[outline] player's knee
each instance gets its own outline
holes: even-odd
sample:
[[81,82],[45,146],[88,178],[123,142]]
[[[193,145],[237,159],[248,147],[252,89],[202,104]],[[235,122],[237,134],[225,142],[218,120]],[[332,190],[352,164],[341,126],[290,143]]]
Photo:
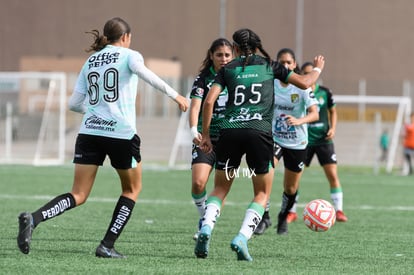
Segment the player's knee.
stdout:
[[72,193],[73,196],[75,201],[75,205],[78,206],[79,206],[85,203],[88,197],[89,196],[83,193]]

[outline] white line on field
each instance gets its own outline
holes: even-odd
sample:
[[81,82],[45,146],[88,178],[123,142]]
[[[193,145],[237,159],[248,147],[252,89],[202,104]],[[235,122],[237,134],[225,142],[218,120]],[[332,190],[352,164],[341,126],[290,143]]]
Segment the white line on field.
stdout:
[[[400,206],[396,205],[392,206],[384,206],[362,205],[347,205],[345,209],[370,210],[393,211],[414,211],[414,206]],[[20,195],[4,194],[0,194],[0,200],[14,199],[23,200],[41,200],[46,202],[54,198],[53,196],[41,195]],[[138,199],[137,203],[147,204],[170,205],[186,205],[193,204],[192,200],[187,201],[175,200],[144,199]],[[105,202],[116,203],[118,200],[118,198],[89,197],[87,201],[92,202],[107,203]],[[248,202],[243,202],[225,201],[226,206],[247,206]],[[272,202],[272,205],[280,205],[280,202]],[[298,207],[303,208],[306,204],[300,204],[299,202]]]

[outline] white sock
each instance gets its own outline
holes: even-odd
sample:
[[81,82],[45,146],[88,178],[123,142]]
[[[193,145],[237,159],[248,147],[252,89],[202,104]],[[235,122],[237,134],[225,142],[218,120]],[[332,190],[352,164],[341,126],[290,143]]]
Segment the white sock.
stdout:
[[193,194],[192,195],[193,201],[199,213],[201,219],[204,215],[206,206],[207,194],[205,191],[198,197]]
[[299,198],[299,194],[298,192],[295,198],[295,202],[292,207],[289,211],[289,212],[293,213],[297,213],[297,203]]
[[202,219],[202,226],[207,225],[213,230],[214,227],[218,217],[220,216],[221,202],[221,200],[216,197],[210,197],[206,203],[205,213]]
[[289,211],[289,213],[296,213],[297,211],[297,203],[294,203],[292,207]]
[[341,190],[340,192],[336,192],[332,193],[331,191],[331,198],[333,202],[334,207],[336,211],[342,211],[343,209],[343,193]]
[[260,205],[254,202],[249,205],[249,207],[246,211],[244,219],[241,227],[239,232],[243,235],[249,240],[253,234],[257,226],[260,222],[262,218],[264,212],[264,208]]

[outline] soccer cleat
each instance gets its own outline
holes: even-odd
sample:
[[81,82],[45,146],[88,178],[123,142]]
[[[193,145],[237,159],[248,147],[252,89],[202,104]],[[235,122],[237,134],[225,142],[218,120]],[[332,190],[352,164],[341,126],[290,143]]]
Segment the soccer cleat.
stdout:
[[122,254],[118,252],[113,248],[108,248],[103,245],[104,244],[100,244],[96,249],[96,254],[95,252],[96,257],[105,258],[128,258]]
[[262,235],[265,231],[266,229],[272,225],[270,218],[266,217],[268,218],[263,218],[257,226],[254,232],[255,235]]
[[279,213],[278,218],[277,230],[277,234],[281,235],[285,235],[288,234],[288,225],[286,217],[282,217],[281,213]]
[[342,212],[344,211],[339,210],[337,211],[336,212],[336,221],[341,222],[346,222],[348,220],[347,216]]
[[297,219],[297,214],[294,212],[288,212],[288,214],[286,218],[287,223],[291,223],[296,221]]
[[195,240],[195,242],[198,238],[199,232],[201,228],[202,224],[202,218],[200,218],[198,224],[198,230],[193,236],[193,240]]
[[199,232],[197,231],[193,236],[193,240],[196,241],[197,241],[199,236]]
[[194,252],[197,258],[206,258],[208,255],[209,244],[211,236],[211,230],[210,226],[206,225],[205,225],[200,229]]
[[246,261],[253,261],[253,259],[250,255],[248,251],[247,242],[247,240],[243,235],[239,234],[231,241],[230,247],[231,245],[231,249],[237,253],[237,259],[241,261],[241,260]]
[[17,243],[19,248],[22,253],[27,254],[30,252],[30,245],[32,237],[33,229],[34,229],[33,218],[31,214],[26,212],[24,212],[20,214],[18,218],[19,222],[19,230],[17,238]]

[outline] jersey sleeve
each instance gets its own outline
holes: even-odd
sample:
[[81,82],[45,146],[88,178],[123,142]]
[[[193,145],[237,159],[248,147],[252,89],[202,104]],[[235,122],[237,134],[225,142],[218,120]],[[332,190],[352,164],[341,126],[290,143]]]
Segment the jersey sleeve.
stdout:
[[309,88],[303,91],[303,92],[305,96],[305,101],[306,109],[313,105],[317,105],[319,104],[316,98],[314,93],[311,88]]
[[330,89],[323,87],[326,92],[327,96],[327,105],[328,109],[330,109],[336,106],[336,102],[335,101],[332,93]]
[[75,90],[71,96],[68,102],[68,106],[70,110],[76,112],[84,114],[86,111],[86,106],[84,105],[85,97],[86,99],[86,94],[82,93],[80,93]]
[[194,81],[191,91],[190,96],[190,98],[194,98],[201,99],[203,98],[205,92],[204,85],[204,79],[202,76],[202,74],[199,74]]
[[221,68],[215,77],[213,83],[213,85],[219,85],[223,90],[225,86],[226,88],[225,76],[224,78],[225,68]]
[[131,70],[135,73],[142,79],[150,85],[164,93],[171,98],[174,99],[178,96],[178,92],[176,91],[163,80],[153,72],[146,67],[144,63],[144,59],[140,53],[132,50],[129,56],[129,66]]
[[81,71],[78,76],[74,87],[74,92],[76,92],[82,94],[87,94],[88,90],[88,87],[85,74],[85,65],[84,65],[81,70]]
[[274,75],[274,77],[285,83],[288,83],[288,79],[291,74],[294,71],[292,71],[288,69],[280,63],[272,60],[271,65]]

